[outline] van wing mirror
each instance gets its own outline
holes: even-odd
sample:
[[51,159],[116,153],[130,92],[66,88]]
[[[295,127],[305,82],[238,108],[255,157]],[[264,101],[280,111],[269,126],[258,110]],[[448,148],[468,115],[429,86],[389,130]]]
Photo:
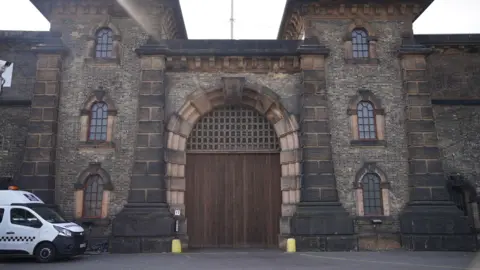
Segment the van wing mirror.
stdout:
[[36,228],[39,228],[43,226],[42,222],[36,218],[31,218],[27,220],[29,221],[28,222],[29,226]]

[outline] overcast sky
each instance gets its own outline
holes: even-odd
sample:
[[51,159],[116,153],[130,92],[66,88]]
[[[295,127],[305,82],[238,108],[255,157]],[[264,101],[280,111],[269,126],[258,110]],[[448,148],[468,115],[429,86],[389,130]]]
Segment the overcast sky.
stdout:
[[[479,16],[480,6],[480,0],[436,0],[414,24],[414,30],[416,34],[444,34],[467,33],[480,33],[480,20]],[[285,3],[285,0],[235,0],[235,39],[275,39],[277,34]],[[188,33],[189,39],[230,39],[230,0],[180,0]],[[50,27],[48,22],[35,8],[28,0],[0,0],[2,15],[0,30],[27,30],[48,31]]]

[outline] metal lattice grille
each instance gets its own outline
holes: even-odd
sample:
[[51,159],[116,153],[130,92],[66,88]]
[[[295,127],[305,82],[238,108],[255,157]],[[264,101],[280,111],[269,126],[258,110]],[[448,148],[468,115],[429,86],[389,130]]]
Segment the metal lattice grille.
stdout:
[[272,126],[266,118],[255,110],[249,108],[228,106],[217,109],[204,116],[195,126],[187,142],[187,150],[190,152],[278,152],[280,148],[278,139]]

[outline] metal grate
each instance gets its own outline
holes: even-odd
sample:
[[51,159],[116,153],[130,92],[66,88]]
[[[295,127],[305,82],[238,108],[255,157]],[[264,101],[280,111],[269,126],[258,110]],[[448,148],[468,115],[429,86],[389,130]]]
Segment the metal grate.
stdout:
[[226,106],[217,109],[204,116],[195,126],[187,142],[187,150],[190,152],[277,152],[280,150],[278,138],[272,126],[266,118],[255,110],[249,108],[241,107]]

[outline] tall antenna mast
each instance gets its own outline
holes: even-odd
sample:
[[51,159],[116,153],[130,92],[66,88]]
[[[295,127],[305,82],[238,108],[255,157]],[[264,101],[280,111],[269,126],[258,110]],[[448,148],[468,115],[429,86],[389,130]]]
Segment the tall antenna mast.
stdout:
[[234,0],[231,0],[231,16],[230,20],[231,26],[231,38],[233,41],[234,37],[234,20],[235,22],[234,15]]

